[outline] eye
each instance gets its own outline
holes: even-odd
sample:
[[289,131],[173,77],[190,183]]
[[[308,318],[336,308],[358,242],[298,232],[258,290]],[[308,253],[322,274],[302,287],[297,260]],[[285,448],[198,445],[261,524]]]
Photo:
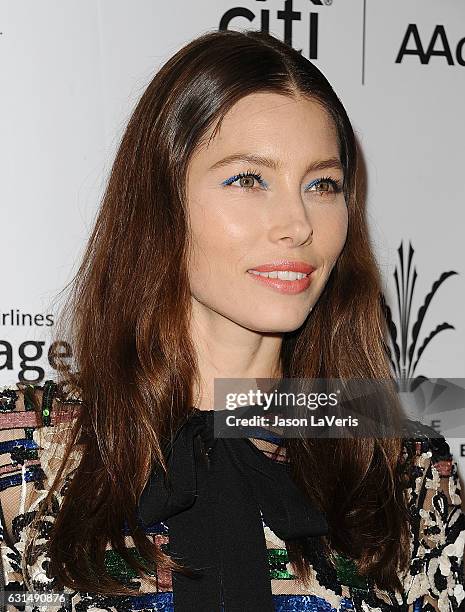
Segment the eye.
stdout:
[[222,186],[229,186],[238,181],[241,188],[247,190],[253,189],[255,181],[264,187],[267,187],[267,183],[263,179],[261,174],[256,171],[252,171],[248,170],[247,172],[242,172],[231,177],[222,182]]
[[306,191],[312,191],[318,194],[323,197],[336,194],[342,192],[342,186],[341,182],[331,178],[332,177],[322,177],[314,180],[308,185]]

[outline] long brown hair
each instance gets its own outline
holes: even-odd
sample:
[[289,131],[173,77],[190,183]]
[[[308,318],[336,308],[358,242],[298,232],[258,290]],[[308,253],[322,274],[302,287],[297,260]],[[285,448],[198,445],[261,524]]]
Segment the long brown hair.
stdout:
[[[199,375],[194,348],[189,336],[190,292],[186,264],[189,242],[185,188],[189,160],[211,126],[215,135],[225,114],[244,96],[257,92],[273,92],[290,96],[299,94],[321,103],[334,121],[338,136],[349,222],[346,243],[321,296],[303,325],[295,332],[284,334],[280,356],[283,377],[388,379],[391,375],[386,350],[386,331],[380,300],[380,277],[370,245],[362,197],[357,186],[357,150],[353,130],[341,102],[320,70],[288,45],[261,31],[213,31],[194,39],[167,61],[149,84],[133,112],[118,149],[96,222],[57,329],[61,340],[66,332],[74,352],[73,368],[64,363],[60,376],[78,389],[83,403],[68,441],[67,455],[78,442],[84,452],[70,482],[49,538],[50,574],[72,589],[106,594],[135,594],[105,572],[104,553],[107,542],[135,569],[144,573],[145,566],[125,549],[122,527],[125,521],[142,559],[163,569],[185,571],[147,537],[136,521],[135,509],[155,461],[166,469],[162,446],[193,406],[191,394]],[[399,461],[403,442],[399,438],[286,440],[294,481],[326,513],[331,531],[324,544],[356,560],[360,572],[375,579],[380,588],[402,588],[395,569],[408,563],[408,526]],[[286,543],[298,575],[305,578],[308,573],[300,542]],[[45,508],[65,468],[65,460],[40,510]]]

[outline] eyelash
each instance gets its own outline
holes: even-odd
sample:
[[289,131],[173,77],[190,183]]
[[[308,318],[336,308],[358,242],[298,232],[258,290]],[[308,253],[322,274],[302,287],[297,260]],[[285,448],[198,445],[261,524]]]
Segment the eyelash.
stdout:
[[[266,182],[259,171],[251,170],[239,173],[222,182],[222,185],[226,187],[229,186],[241,178],[252,177],[262,186],[267,186]],[[313,187],[325,182],[331,183],[332,189],[331,194],[336,194],[342,192],[342,186],[340,182],[328,176],[321,177],[310,182],[308,186]],[[253,187],[241,187],[241,189],[248,191],[253,189]]]
[[[226,180],[222,183],[224,186],[228,186],[241,178],[251,177],[255,178],[260,185],[265,186],[267,185],[263,179],[261,173],[258,171],[253,170],[249,170],[245,172],[241,172],[238,174],[233,176]],[[252,189],[252,187],[242,187],[242,189],[248,190]]]

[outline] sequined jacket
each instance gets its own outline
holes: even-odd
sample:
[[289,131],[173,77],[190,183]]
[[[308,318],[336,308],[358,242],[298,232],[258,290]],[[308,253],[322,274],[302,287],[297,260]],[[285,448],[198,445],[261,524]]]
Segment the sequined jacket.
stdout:
[[[419,425],[414,435],[404,440],[403,453],[414,455],[414,466],[406,492],[410,514],[410,546],[411,560],[408,571],[398,572],[404,589],[402,593],[381,590],[373,582],[358,575],[351,560],[335,554],[329,558],[314,549],[310,560],[311,586],[304,586],[293,574],[285,543],[273,533],[262,517],[274,604],[277,612],[352,610],[367,612],[402,610],[406,612],[425,612],[431,610],[453,612],[465,609],[465,587],[463,563],[465,540],[465,515],[462,510],[457,465],[444,438],[427,435],[434,430]],[[79,464],[79,449],[72,451],[70,470],[55,493],[55,502],[40,522],[33,552],[27,559],[24,550],[28,528],[54,477],[64,445],[60,441],[71,424],[69,408],[81,402],[76,395],[55,392],[56,385],[32,386],[42,399],[42,424],[38,425],[36,414],[28,392],[21,385],[0,389],[0,546],[1,550],[0,587],[7,593],[54,591],[54,577],[48,575],[47,536],[56,517],[74,467]],[[169,572],[155,570],[150,575],[156,578],[157,587],[137,575],[108,544],[105,557],[105,563],[109,573],[125,583],[138,586],[137,595],[112,597],[63,589],[69,598],[62,610],[79,611],[118,611],[174,612],[172,578]],[[257,436],[252,442],[267,456],[277,461],[286,461],[285,449]],[[146,528],[147,533],[164,551],[169,541],[169,531],[166,524],[159,522]],[[51,609],[30,603],[11,603],[3,610],[24,610],[28,612]],[[129,549],[134,549],[134,542],[128,534],[124,540]],[[31,582],[25,580],[26,563]]]

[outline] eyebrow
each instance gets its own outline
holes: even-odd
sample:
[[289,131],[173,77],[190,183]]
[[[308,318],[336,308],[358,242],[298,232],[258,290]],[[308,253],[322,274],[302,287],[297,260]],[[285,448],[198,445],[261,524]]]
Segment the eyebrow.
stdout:
[[[209,169],[212,170],[225,166],[233,162],[243,161],[258,165],[264,166],[275,170],[279,170],[281,166],[279,161],[261,155],[249,153],[236,153],[225,157],[213,164]],[[307,167],[305,173],[306,174],[313,171],[317,171],[329,169],[334,169],[343,170],[341,162],[338,156],[326,159],[312,161]]]

